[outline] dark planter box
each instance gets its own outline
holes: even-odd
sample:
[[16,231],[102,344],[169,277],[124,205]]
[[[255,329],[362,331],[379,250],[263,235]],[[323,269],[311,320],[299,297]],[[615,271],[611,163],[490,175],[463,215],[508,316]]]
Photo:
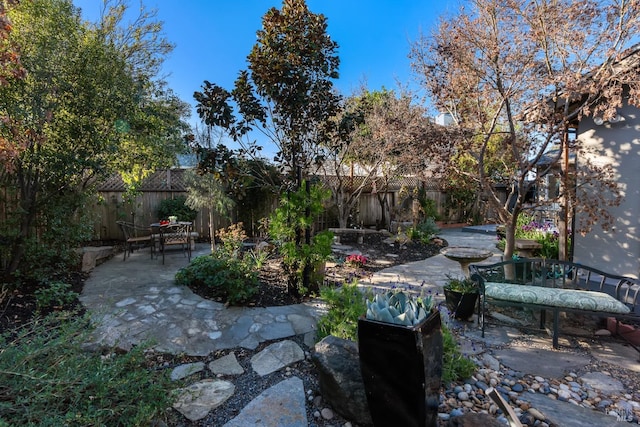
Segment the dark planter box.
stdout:
[[479,294],[477,292],[473,293],[462,293],[454,291],[448,289],[444,289],[445,299],[447,307],[454,315],[455,318],[461,320],[468,320],[474,313]]
[[443,346],[440,316],[439,312],[435,311],[423,322],[413,327],[402,326],[359,318],[358,324],[358,342],[361,371],[371,417],[375,426],[435,427],[437,423],[437,416],[441,383]]

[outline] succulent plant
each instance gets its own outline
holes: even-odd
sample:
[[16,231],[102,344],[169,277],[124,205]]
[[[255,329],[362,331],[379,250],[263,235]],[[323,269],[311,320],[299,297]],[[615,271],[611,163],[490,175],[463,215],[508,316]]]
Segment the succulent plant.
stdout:
[[423,321],[429,314],[433,307],[433,303],[431,295],[425,298],[412,296],[402,291],[390,291],[383,294],[376,294],[373,300],[366,299],[367,310],[366,315],[367,319],[400,325],[411,326],[415,325]]
[[461,277],[454,277],[450,275],[446,275],[447,279],[444,289],[465,294],[470,293],[478,293],[479,290],[478,285],[475,281],[469,278]]

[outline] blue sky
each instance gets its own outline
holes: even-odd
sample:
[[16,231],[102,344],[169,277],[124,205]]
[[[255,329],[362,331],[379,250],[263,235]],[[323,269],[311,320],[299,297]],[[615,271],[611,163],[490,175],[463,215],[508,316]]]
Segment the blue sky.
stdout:
[[[342,94],[347,95],[356,90],[365,79],[369,89],[396,88],[396,78],[405,85],[411,78],[408,56],[411,41],[416,39],[420,31],[428,32],[442,13],[453,12],[455,0],[306,0],[311,12],[324,14],[328,19],[328,32],[339,45],[340,77],[334,84]],[[282,2],[270,0],[184,0],[180,2],[173,0],[143,0],[146,7],[158,9],[158,18],[164,22],[165,35],[177,46],[162,68],[170,87],[185,101],[194,104],[193,92],[199,90],[205,79],[230,89],[239,71],[247,68],[246,58],[256,40],[256,32],[261,26],[261,18],[270,7],[281,8]],[[84,19],[96,20],[103,0],[74,0],[74,4],[82,9]],[[138,0],[128,0],[133,9],[138,6]],[[199,122],[194,111],[191,123]]]

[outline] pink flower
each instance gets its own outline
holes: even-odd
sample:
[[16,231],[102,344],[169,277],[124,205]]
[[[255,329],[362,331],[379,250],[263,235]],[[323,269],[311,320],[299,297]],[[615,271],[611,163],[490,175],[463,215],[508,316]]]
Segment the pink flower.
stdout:
[[366,257],[362,255],[353,254],[346,257],[345,262],[351,265],[355,266],[360,267],[364,266],[367,262],[368,261]]

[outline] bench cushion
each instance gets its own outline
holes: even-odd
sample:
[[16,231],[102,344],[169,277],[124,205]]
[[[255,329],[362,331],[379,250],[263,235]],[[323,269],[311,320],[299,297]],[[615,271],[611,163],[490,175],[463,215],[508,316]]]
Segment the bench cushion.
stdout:
[[607,293],[572,289],[552,288],[538,286],[487,282],[485,285],[485,293],[487,297],[495,299],[530,304],[536,304],[563,308],[596,311],[611,313],[626,314],[630,313],[630,308]]

